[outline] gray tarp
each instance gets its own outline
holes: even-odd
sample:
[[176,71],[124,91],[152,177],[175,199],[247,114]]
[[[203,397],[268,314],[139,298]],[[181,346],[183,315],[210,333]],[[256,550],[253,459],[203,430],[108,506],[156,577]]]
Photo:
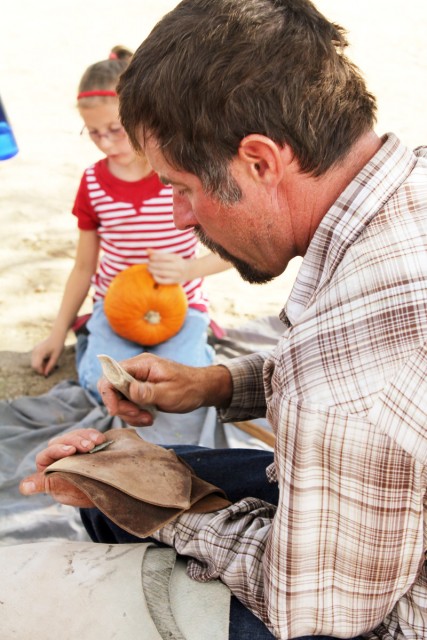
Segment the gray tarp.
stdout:
[[[103,406],[98,405],[90,395],[74,382],[64,381],[52,388],[48,393],[34,397],[24,396],[11,401],[0,401],[0,546],[46,539],[84,540],[87,536],[80,522],[77,509],[56,504],[48,495],[25,497],[19,493],[18,486],[21,479],[35,470],[35,456],[52,437],[77,428],[94,427],[101,431],[126,426],[117,418],[110,417]],[[228,329],[225,338],[215,340],[214,344],[218,363],[236,355],[269,349],[274,345],[284,327],[278,319],[268,317],[250,323],[239,329]],[[242,432],[232,425],[223,425],[218,422],[215,410],[210,409],[202,426],[199,445],[213,447],[229,447],[268,448],[266,445]],[[259,424],[269,429],[266,420],[259,420]]]

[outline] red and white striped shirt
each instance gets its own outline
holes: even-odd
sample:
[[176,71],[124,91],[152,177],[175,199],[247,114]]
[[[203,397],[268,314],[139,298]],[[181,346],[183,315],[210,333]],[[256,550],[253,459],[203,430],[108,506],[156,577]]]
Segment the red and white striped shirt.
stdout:
[[[103,159],[86,169],[83,175],[73,208],[73,213],[78,219],[78,227],[82,230],[96,230],[100,238],[101,257],[98,269],[93,278],[94,300],[98,300],[104,297],[108,287],[115,275],[129,266],[148,262],[147,248],[180,255],[185,259],[196,258],[198,242],[192,230],[177,230],[173,220],[173,206],[172,189],[163,185],[155,173],[135,182],[124,181],[112,175],[108,169],[107,159]],[[183,284],[189,306],[207,312],[207,299],[202,289],[203,280],[198,278]]]

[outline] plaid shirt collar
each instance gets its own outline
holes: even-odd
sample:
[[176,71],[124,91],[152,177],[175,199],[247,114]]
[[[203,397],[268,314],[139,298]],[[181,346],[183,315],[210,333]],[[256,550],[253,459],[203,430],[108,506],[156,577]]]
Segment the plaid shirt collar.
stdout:
[[327,212],[315,233],[299,270],[298,275],[286,304],[279,316],[286,326],[294,325],[325,283],[329,281],[348,248],[363,231],[384,204],[408,177],[416,163],[416,157],[413,152],[400,143],[395,134],[389,133],[383,137],[384,142],[381,148],[346,188]]

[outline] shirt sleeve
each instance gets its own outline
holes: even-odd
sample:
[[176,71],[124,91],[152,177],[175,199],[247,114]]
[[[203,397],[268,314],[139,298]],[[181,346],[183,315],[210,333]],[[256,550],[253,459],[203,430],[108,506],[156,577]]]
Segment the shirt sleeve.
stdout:
[[239,356],[221,364],[228,368],[231,374],[233,383],[233,395],[231,405],[226,409],[219,412],[220,419],[224,422],[242,421],[266,416],[266,400],[263,381],[263,370],[264,364],[268,356],[268,352],[261,352],[245,356]]
[[99,225],[98,219],[90,202],[87,185],[86,173],[84,174],[81,180],[72,211],[73,215],[77,216],[78,224],[78,228],[82,230],[96,230]]
[[227,585],[235,596],[273,631],[268,616],[266,599],[264,593],[264,560],[265,549],[275,511],[275,506],[255,498],[247,498],[217,512],[204,514],[192,513],[185,513],[153,534],[153,538],[174,548],[181,555],[190,557],[186,573],[193,579],[203,582],[219,578]]
[[425,442],[425,345],[410,356],[378,399],[378,405],[369,416],[351,415],[332,407],[301,401],[278,394],[269,399],[269,413],[277,427],[275,457],[280,496],[277,510],[271,505],[250,497],[213,514],[184,514],[157,534],[160,540],[174,546],[179,553],[190,556],[189,574],[200,581],[219,577],[245,605],[264,621],[277,637],[290,638],[321,635],[347,638],[369,633],[369,638],[381,637],[380,628],[386,619],[389,628],[400,629],[402,612],[410,606],[414,613],[409,637],[423,637],[426,609],[423,588],[426,577],[424,558],[424,506],[427,478],[423,447]]

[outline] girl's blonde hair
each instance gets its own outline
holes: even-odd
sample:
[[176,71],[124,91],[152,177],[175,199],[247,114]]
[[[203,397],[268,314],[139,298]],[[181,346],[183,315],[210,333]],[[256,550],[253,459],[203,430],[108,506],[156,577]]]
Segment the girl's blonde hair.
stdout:
[[[95,91],[108,91],[115,92],[117,84],[122,73],[127,67],[132,57],[133,53],[128,49],[121,45],[113,47],[108,58],[93,64],[88,67],[81,78],[78,88],[78,96],[79,106],[85,106],[85,102],[90,100],[94,97],[80,96],[80,94]],[[97,98],[101,100],[108,99],[109,96],[98,95]]]

